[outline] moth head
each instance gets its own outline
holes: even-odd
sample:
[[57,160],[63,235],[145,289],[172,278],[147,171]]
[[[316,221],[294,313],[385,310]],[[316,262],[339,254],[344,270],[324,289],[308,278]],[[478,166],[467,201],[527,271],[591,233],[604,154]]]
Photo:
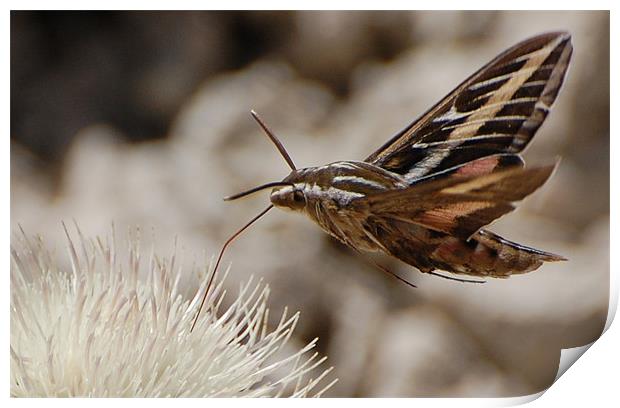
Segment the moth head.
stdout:
[[297,175],[297,171],[293,171],[290,175],[283,180],[278,182],[272,182],[257,186],[251,189],[231,196],[225,197],[225,201],[234,200],[264,189],[272,188],[270,196],[270,200],[273,205],[280,208],[294,210],[298,211],[303,210],[306,204],[306,198],[303,187],[303,183],[296,183],[295,180]]
[[293,184],[273,188],[269,199],[273,205],[280,208],[298,211],[303,210],[306,205],[306,198],[303,189],[297,185]]

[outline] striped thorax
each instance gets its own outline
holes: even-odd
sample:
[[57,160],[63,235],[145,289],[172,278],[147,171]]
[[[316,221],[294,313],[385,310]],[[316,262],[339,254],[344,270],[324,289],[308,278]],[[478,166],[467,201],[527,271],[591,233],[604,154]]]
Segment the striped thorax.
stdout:
[[316,212],[317,205],[323,205],[335,208],[347,208],[354,200],[362,198],[370,194],[397,188],[405,188],[408,183],[400,176],[364,162],[346,161],[341,161],[318,167],[311,167],[292,171],[283,181],[290,184],[273,189],[270,197],[271,201],[276,207],[298,211]]

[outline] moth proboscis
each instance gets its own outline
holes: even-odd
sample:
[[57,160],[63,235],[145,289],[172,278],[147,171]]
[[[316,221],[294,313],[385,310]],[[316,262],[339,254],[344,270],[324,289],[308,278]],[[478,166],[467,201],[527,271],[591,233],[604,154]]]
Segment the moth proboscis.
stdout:
[[[225,250],[238,235],[275,206],[305,213],[327,233],[355,251],[380,251],[415,267],[422,272],[464,282],[472,281],[438,274],[435,270],[470,276],[503,278],[536,270],[543,262],[566,260],[561,256],[512,242],[482,228],[515,208],[513,203],[521,200],[543,185],[555,169],[556,164],[526,168],[519,154],[528,144],[545,119],[561,88],[572,53],[571,36],[566,32],[548,32],[525,40],[506,50],[472,75],[435,105],[362,161],[341,161],[321,166],[298,169],[278,139],[253,110],[252,115],[275,145],[292,172],[281,181],[271,182],[226,198],[232,200],[271,187],[269,206],[229,238],[222,247],[205,289],[192,329],[197,321]],[[403,278],[376,264],[374,265],[413,286]]]

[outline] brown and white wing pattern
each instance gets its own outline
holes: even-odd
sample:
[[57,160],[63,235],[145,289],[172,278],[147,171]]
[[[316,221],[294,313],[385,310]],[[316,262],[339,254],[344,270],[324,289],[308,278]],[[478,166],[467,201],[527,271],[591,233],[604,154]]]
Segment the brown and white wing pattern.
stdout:
[[482,162],[489,161],[497,156],[477,160],[444,173],[440,176],[421,180],[404,189],[387,191],[369,195],[363,200],[368,212],[376,217],[397,220],[418,225],[431,230],[441,232],[465,239],[469,238],[481,228],[514,209],[513,203],[521,200],[543,185],[553,172],[555,165],[525,168],[518,166],[500,168],[482,175],[472,172],[469,167],[483,167]]
[[521,42],[502,53],[462,83],[447,96],[368,157],[365,161],[412,180],[484,157],[497,154],[517,154],[525,148],[543,122],[562,85],[572,52],[571,38],[567,32],[552,32],[539,35]]
[[355,202],[356,211],[368,214],[364,226],[366,234],[385,252],[425,272],[431,272],[437,269],[454,273],[480,277],[505,277],[534,270],[544,262],[564,260],[563,257],[512,242],[481,228],[514,208],[514,202],[521,200],[545,183],[554,170],[555,165],[525,168],[517,155],[495,155],[476,160],[415,181],[407,188],[373,193]]

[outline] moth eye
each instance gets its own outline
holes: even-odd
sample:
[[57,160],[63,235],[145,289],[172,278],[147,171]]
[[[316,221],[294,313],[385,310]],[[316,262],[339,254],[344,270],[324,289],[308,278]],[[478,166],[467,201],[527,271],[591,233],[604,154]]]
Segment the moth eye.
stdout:
[[295,190],[293,193],[293,198],[294,202],[299,203],[301,203],[305,201],[305,198],[303,192],[299,190]]

